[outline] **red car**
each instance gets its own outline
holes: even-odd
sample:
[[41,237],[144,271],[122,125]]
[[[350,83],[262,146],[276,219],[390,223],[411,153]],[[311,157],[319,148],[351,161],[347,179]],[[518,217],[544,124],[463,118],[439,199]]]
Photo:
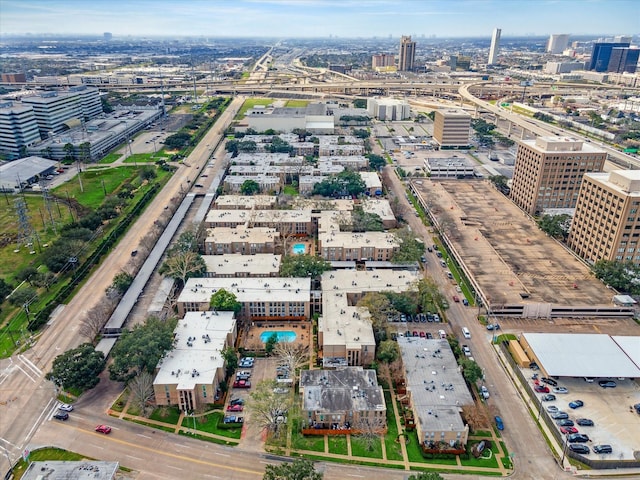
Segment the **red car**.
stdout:
[[419,335],[418,331],[413,331],[413,337],[418,337]]
[[460,302],[460,300],[458,296],[456,295],[454,295],[453,298],[454,302]]
[[230,405],[227,407],[227,411],[234,412],[239,412],[243,411],[243,406],[241,405],[237,405]]
[[98,425],[95,429],[95,431],[101,433],[105,434],[109,434],[111,431],[111,427],[106,425]]
[[578,433],[578,429],[572,426],[567,426],[565,427],[561,427],[560,429],[561,433],[566,434],[573,434]]
[[237,380],[233,382],[233,388],[250,388],[251,386],[251,382],[248,380]]
[[426,336],[425,332],[421,331],[420,333],[419,331],[419,334],[421,338],[425,338]]
[[534,385],[534,390],[539,393],[549,393],[550,391],[548,387],[544,385],[536,385],[535,387]]

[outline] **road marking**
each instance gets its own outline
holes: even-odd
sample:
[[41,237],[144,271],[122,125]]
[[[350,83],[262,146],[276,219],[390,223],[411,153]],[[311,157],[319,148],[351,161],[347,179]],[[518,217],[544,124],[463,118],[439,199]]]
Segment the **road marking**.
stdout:
[[347,476],[354,477],[364,478],[364,476],[363,475],[351,474],[347,474]]
[[35,383],[36,381],[36,379],[35,379],[28,373],[19,365],[14,363],[15,366],[23,373],[33,382]]
[[228,457],[231,455],[222,453],[214,452],[215,454],[221,456]]
[[46,411],[50,410],[50,406],[53,402],[54,406],[58,401],[52,398],[48,402],[42,410],[40,414],[34,423],[32,427],[24,438],[23,443],[27,443],[34,432],[40,425],[44,417],[48,415]]
[[0,441],[1,441],[7,444],[8,445],[12,446],[14,448],[19,449],[21,448],[16,445],[15,445],[7,440],[1,437],[0,436]]
[[39,369],[36,365],[23,355],[18,355],[18,359],[20,360],[30,369],[38,376],[42,376],[43,373],[41,369]]
[[143,461],[143,459],[141,458],[130,455],[125,455],[128,457],[136,460]]
[[100,449],[104,449],[104,447],[92,444],[90,444],[88,445],[94,448]]
[[147,439],[152,439],[152,437],[142,434],[138,434],[136,435]]
[[184,470],[180,467],[176,467],[171,465],[167,465],[168,468],[172,468],[178,470],[182,470],[180,471]]

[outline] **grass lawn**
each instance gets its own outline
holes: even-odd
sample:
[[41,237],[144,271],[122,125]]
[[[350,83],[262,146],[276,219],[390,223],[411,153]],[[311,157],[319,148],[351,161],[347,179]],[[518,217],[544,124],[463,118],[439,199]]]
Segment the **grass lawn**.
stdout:
[[93,210],[98,208],[102,203],[107,195],[112,194],[121,185],[127,181],[134,182],[137,176],[137,168],[130,166],[124,166],[106,170],[92,171],[86,171],[81,174],[82,183],[84,191],[81,190],[77,176],[72,180],[57,187],[51,193],[63,199],[68,197],[76,200],[81,204]]
[[[217,411],[195,418],[195,430],[214,434],[231,438],[238,439],[241,437],[242,429],[242,424],[238,424],[237,428],[223,429],[218,428],[218,424],[223,421],[224,413],[221,411]],[[194,427],[194,417],[185,416],[181,425],[186,428],[193,429]]]
[[384,393],[387,411],[387,433],[384,438],[386,450],[387,459],[392,460],[403,460],[400,443],[398,441],[398,428],[393,410],[393,400],[389,391],[385,389]]
[[352,455],[355,456],[360,457],[377,458],[382,459],[382,447],[380,441],[375,441],[371,447],[365,444],[365,442],[357,437],[351,436],[351,445]]
[[287,107],[306,107],[310,102],[307,100],[288,100],[285,105]]
[[242,106],[239,110],[235,118],[233,119],[237,120],[242,119],[247,111],[257,105],[269,105],[273,103],[273,99],[263,98],[249,98],[244,101]]
[[291,185],[285,185],[283,191],[283,193],[289,195],[296,196],[298,195],[298,191],[297,188]]
[[160,407],[155,409],[149,417],[150,419],[166,423],[177,425],[181,413],[179,409],[175,407]]
[[156,161],[160,155],[152,153],[136,153],[138,154],[133,154],[126,158],[123,163],[152,163]]
[[318,455],[304,454],[300,454],[292,453],[291,457],[300,457],[318,461],[323,462],[330,462],[353,465],[360,465],[374,467],[378,467],[398,469],[404,469],[404,465],[398,465],[386,464],[378,463],[374,461],[370,461],[354,460],[330,457],[325,457]]
[[494,468],[498,468],[498,462],[495,456],[495,453],[498,453],[498,449],[496,445],[492,443],[491,454],[490,458],[486,450],[484,451],[482,456],[476,459],[472,454],[469,459],[461,458],[461,464],[465,466],[484,467]]
[[122,412],[127,401],[129,396],[129,392],[125,389],[115,402],[111,405],[111,410],[119,412]]
[[100,164],[109,164],[114,162],[118,160],[122,155],[123,154],[115,153],[111,153],[109,154],[108,154],[100,160],[97,162]]
[[491,432],[489,431],[479,430],[478,431],[474,431],[470,434],[473,436],[476,437],[486,437],[491,438]]
[[324,436],[306,436],[302,435],[299,428],[294,423],[293,428],[291,435],[291,448],[299,450],[308,450],[313,451],[324,452]]
[[127,421],[128,421],[155,429],[162,430],[162,431],[171,432],[171,433],[175,431],[175,428],[167,426],[158,425],[148,422],[146,422],[142,420],[138,420],[126,418],[123,419]]
[[179,435],[187,436],[192,438],[217,444],[231,446],[237,446],[239,443],[229,440],[229,441],[197,434],[193,434],[190,432],[179,431]]
[[346,436],[328,436],[328,448],[330,453],[345,455],[348,453]]

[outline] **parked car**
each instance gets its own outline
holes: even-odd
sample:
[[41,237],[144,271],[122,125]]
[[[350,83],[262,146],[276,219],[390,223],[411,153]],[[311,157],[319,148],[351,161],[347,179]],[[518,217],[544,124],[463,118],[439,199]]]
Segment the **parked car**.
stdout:
[[233,388],[250,388],[251,386],[251,382],[248,380],[237,380],[233,382]]
[[486,386],[482,385],[484,386],[481,386],[480,392],[482,396],[484,399],[488,399],[490,396],[490,394]]
[[488,324],[486,327],[486,329],[490,331],[495,330],[499,330],[500,328],[499,324]]
[[495,416],[494,420],[495,420],[496,425],[497,429],[501,431],[504,430],[504,426],[503,421],[500,416]]
[[95,431],[101,433],[105,434],[109,434],[111,431],[111,427],[106,425],[99,425],[95,427]]
[[243,423],[243,417],[233,416],[225,416],[223,420],[223,423],[227,424],[234,423]]
[[418,337],[419,335],[417,331],[413,331],[413,332],[412,336],[414,337]]
[[600,380],[598,383],[600,387],[605,388],[615,388],[617,385],[615,381],[611,380]]
[[68,420],[69,416],[70,415],[66,412],[62,412],[60,411],[53,415],[54,420],[55,419],[64,421]]
[[574,422],[572,420],[568,419],[561,419],[563,420],[559,420],[556,422],[559,426],[564,427],[574,426]]
[[236,380],[249,380],[250,376],[248,375],[241,375],[237,374],[236,376]]
[[580,418],[576,420],[576,424],[580,426],[594,426],[594,424],[593,420],[585,418]]
[[569,407],[572,409],[576,409],[581,407],[584,406],[584,402],[580,400],[575,400],[569,403]]
[[465,356],[470,357],[472,354],[470,348],[465,344],[462,345],[462,350]]
[[551,413],[550,415],[553,419],[558,420],[563,419],[567,419],[570,417],[569,416],[566,412],[560,411],[556,411],[558,412]]
[[570,443],[585,443],[590,441],[589,437],[587,435],[578,433],[574,433],[567,436],[567,441]]
[[567,426],[565,427],[561,427],[560,429],[561,433],[565,434],[565,435],[578,433],[578,429],[573,426]]
[[590,450],[588,446],[581,444],[570,444],[569,446],[570,450],[576,453],[585,454],[589,454]]
[[541,380],[542,382],[552,386],[557,388],[558,384],[554,379],[552,379],[546,377],[542,377]]
[[539,393],[549,393],[550,391],[548,387],[543,385],[535,385],[534,388],[535,391]]
[[636,413],[640,414],[640,403],[636,403],[638,404],[634,404],[633,407],[635,409]]
[[546,407],[547,412],[552,413],[559,411],[559,408],[557,406],[553,405],[550,405]]
[[452,295],[454,296],[452,297],[454,302],[458,303],[460,302],[460,298],[456,295]]
[[541,400],[545,402],[551,401],[555,401],[556,400],[556,396],[552,394],[548,394],[541,397]]
[[244,405],[245,400],[241,398],[237,398],[235,399],[231,399],[230,401],[230,405]]
[[553,390],[554,393],[559,394],[566,394],[569,392],[567,388],[563,387],[554,387]]
[[464,299],[463,297],[462,302],[464,306],[469,306],[469,301],[465,298]]
[[612,449],[611,445],[604,444],[602,445],[597,445],[593,447],[594,452],[598,454],[610,454],[612,453]]
[[426,335],[424,331],[420,331],[419,334],[421,338],[426,338]]
[[58,404],[58,409],[66,412],[70,412],[73,411],[73,406],[69,404],[60,404],[59,406]]
[[230,405],[227,407],[227,411],[234,412],[239,412],[243,411],[243,406],[241,405]]
[[249,371],[241,370],[243,371],[238,371],[236,374],[237,378],[239,376],[251,376],[251,372]]

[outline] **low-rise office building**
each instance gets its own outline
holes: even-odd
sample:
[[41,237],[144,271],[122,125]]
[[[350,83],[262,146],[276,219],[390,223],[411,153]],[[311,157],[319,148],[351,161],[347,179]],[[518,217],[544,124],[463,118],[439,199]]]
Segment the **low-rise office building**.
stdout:
[[438,179],[465,178],[474,176],[475,171],[474,166],[470,161],[463,157],[454,156],[450,158],[427,158],[424,162],[424,167],[431,178]]
[[225,379],[225,363],[222,352],[226,347],[234,347],[237,333],[236,322],[233,312],[212,312],[208,308],[200,312],[182,313],[174,332],[175,347],[162,358],[157,367],[153,387],[157,405],[177,406],[182,412],[192,412],[214,402],[220,393],[219,384]]
[[433,138],[441,148],[467,148],[470,144],[471,116],[463,110],[450,108],[446,109],[435,110],[433,133]]
[[375,370],[365,369],[361,367],[341,367],[334,370],[302,370],[300,376],[300,396],[302,400],[302,409],[301,414],[303,434],[325,434],[324,430],[340,431],[345,434],[356,433],[360,430],[373,431],[383,434],[386,430],[386,406],[382,387],[378,384]]

